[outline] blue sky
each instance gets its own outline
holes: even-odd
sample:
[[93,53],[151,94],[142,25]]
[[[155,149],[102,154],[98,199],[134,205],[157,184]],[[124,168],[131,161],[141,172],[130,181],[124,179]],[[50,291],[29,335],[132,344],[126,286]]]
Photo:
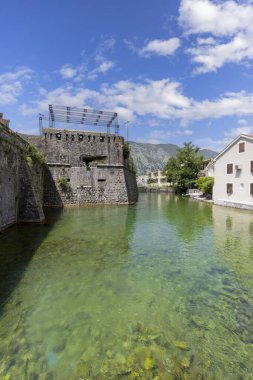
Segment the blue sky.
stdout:
[[120,133],[125,136],[127,125],[130,140],[155,143],[174,143],[182,145],[184,141],[191,141],[201,147],[219,150],[240,133],[253,133],[253,1],[171,0],[82,0],[64,1],[11,0],[1,3],[1,29],[0,38],[1,54],[0,77],[0,110],[11,122],[12,129],[21,132],[38,134],[38,113],[47,114],[48,104],[57,104],[75,107],[89,107],[119,112]]

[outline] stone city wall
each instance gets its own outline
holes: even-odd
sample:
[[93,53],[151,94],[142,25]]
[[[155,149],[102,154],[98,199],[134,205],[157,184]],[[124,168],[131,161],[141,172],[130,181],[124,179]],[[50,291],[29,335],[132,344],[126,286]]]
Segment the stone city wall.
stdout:
[[0,118],[0,231],[18,222],[24,222],[39,221],[43,220],[44,216],[42,208],[43,198],[43,169],[40,164],[31,160],[27,163],[27,158],[26,149],[27,143],[15,133],[11,131],[5,122],[4,124]]
[[47,163],[47,169],[45,185],[45,193],[44,204],[48,206],[61,206],[65,204],[108,203],[133,203],[137,201],[138,195],[135,174],[124,167],[125,161],[123,153],[124,140],[123,137],[110,134],[80,131],[76,131],[47,128],[43,128],[41,137],[28,136],[22,135],[26,140],[35,145],[45,156]]
[[43,128],[41,136],[20,135],[30,143],[36,146],[45,155],[47,163],[69,164],[73,166],[81,165],[85,162],[88,164],[92,162],[107,164],[124,164],[123,151],[123,147],[124,141],[123,137],[110,134],[91,132],[70,130],[66,130],[51,128]]

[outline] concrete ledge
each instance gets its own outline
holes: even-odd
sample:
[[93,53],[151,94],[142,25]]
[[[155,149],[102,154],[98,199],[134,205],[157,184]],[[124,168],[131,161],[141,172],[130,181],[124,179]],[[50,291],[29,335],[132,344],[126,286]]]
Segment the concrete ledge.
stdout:
[[224,200],[216,200],[215,199],[214,204],[217,205],[228,207],[231,207],[241,209],[252,210],[253,212],[253,201],[252,203],[248,202],[240,202]]
[[112,168],[125,168],[125,166],[121,164],[113,164],[115,165],[111,164],[98,164],[95,166],[99,167]]
[[72,166],[68,163],[47,163],[48,166],[61,166],[70,167]]

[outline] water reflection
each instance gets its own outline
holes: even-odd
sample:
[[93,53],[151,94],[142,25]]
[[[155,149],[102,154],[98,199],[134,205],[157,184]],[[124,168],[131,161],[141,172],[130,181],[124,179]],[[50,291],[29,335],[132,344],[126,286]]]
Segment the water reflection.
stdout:
[[[162,194],[142,194],[138,206],[120,207],[91,207],[66,209],[55,225],[33,249],[34,253],[27,262],[19,280],[10,290],[0,320],[0,377],[13,379],[66,380],[88,379],[93,380],[126,379],[194,380],[198,379],[225,380],[250,379],[253,372],[253,363],[251,359],[253,352],[253,284],[251,272],[252,214],[207,205]],[[5,235],[5,246],[11,248],[11,243],[24,233],[13,230]],[[29,240],[34,241],[29,231],[24,244],[19,245],[19,254],[23,255]],[[247,261],[246,267],[241,261]]]
[[22,278],[30,261],[39,247],[61,215],[62,209],[57,209],[52,212],[49,209],[45,223],[36,225],[28,225],[16,226],[5,232],[0,235],[0,315],[4,306],[11,294]]
[[[128,261],[128,253],[134,226],[136,210],[134,207],[109,207],[100,207],[74,208],[64,210],[63,215],[54,226],[54,230],[41,226],[20,226],[2,236],[0,241],[2,254],[1,269],[2,273],[13,274],[10,282],[6,274],[2,279],[2,296],[9,295],[8,301],[5,301],[0,327],[0,359],[1,357],[0,373],[15,379],[36,378],[42,374],[45,379],[69,377],[67,373],[72,372],[71,367],[87,348],[91,347],[90,357],[96,345],[97,334],[100,330],[96,327],[101,323],[100,328],[104,330],[107,324],[113,326],[116,321],[114,315],[108,314],[108,319],[103,314],[106,309],[115,308],[113,300],[116,294],[124,294],[123,282],[120,275]],[[12,256],[10,261],[7,252]]]
[[194,240],[200,234],[206,229],[212,229],[212,206],[208,204],[200,202],[185,198],[173,197],[175,196],[171,195],[167,197],[166,206],[164,210],[167,219],[183,240],[189,242]]
[[214,241],[217,253],[224,263],[239,276],[245,279],[245,276],[251,276],[253,272],[253,213],[249,211],[213,206],[213,221]]

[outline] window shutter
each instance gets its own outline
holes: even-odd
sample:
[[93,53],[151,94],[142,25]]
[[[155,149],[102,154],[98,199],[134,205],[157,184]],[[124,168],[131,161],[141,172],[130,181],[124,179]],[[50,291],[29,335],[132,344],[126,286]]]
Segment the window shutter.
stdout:
[[233,192],[233,184],[231,183],[227,183],[227,194],[232,194]]
[[250,183],[250,195],[253,195],[253,183]]
[[233,164],[227,164],[227,174],[232,174],[233,172]]
[[241,142],[243,143],[239,143],[239,153],[241,153],[245,151],[245,142]]

